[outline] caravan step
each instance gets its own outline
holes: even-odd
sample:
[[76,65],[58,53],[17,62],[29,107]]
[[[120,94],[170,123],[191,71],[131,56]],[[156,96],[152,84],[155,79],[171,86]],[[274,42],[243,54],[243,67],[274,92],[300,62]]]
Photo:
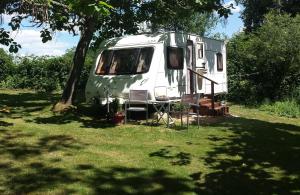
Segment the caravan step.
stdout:
[[229,107],[227,106],[216,106],[213,110],[212,108],[203,106],[204,107],[200,107],[200,115],[209,116],[223,116],[229,114]]
[[[200,107],[205,107],[212,108],[212,105],[210,101],[209,103],[201,104],[200,103]],[[221,106],[220,102],[215,102],[214,105],[215,108]]]

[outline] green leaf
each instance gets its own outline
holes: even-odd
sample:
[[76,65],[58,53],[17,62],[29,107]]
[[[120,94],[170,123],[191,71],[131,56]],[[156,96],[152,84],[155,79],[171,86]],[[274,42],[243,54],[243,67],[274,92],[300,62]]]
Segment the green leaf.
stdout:
[[113,6],[110,5],[105,2],[101,1],[98,3],[100,6],[108,7],[106,8],[113,9]]

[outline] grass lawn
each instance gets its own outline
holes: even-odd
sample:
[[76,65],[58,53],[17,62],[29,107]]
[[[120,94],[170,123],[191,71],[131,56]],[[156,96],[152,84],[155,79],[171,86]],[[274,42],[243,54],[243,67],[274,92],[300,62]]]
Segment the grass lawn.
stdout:
[[262,194],[300,194],[300,120],[271,116],[259,110],[234,105],[230,108],[232,114],[239,116],[218,119],[218,123],[202,124],[200,128],[193,126],[188,130],[168,129],[162,125],[157,127],[138,125],[130,125],[114,126],[106,124],[89,116],[86,108],[80,106],[77,112],[60,115],[54,115],[49,110],[58,97],[57,95],[39,94],[28,91],[12,91],[1,89],[0,95],[0,194],[112,194]]

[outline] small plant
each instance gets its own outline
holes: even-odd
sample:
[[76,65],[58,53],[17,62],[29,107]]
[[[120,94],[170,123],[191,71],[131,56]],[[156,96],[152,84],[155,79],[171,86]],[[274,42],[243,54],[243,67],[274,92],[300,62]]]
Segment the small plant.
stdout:
[[172,111],[176,112],[180,112],[189,108],[189,106],[181,103],[182,102],[178,102],[172,105]]
[[118,98],[115,98],[110,105],[110,115],[112,119],[112,122],[116,124],[121,124],[124,119],[124,114],[125,113],[121,112],[121,106],[120,102]]
[[115,98],[110,104],[110,113],[113,114],[113,115],[121,110],[121,107],[120,102],[118,98]]

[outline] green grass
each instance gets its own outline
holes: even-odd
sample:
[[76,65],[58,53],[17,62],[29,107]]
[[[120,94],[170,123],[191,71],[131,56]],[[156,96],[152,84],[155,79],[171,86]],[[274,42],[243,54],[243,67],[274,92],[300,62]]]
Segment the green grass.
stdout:
[[275,114],[279,116],[284,116],[292,118],[300,118],[300,105],[295,101],[297,100],[287,100],[283,101],[278,101],[274,103],[270,104],[262,104],[264,105],[260,106],[260,110],[266,111],[272,114]]
[[157,127],[138,125],[132,125],[113,126],[89,115],[90,109],[84,106],[79,106],[76,112],[59,115],[52,114],[49,110],[59,95],[39,94],[28,91],[18,91],[0,90],[0,194],[126,194],[300,194],[300,124],[299,120],[273,116],[261,111],[235,105],[230,107],[231,113],[240,117],[217,118],[213,123],[203,123],[199,129],[194,125],[188,130],[179,128],[167,129],[162,125]]

